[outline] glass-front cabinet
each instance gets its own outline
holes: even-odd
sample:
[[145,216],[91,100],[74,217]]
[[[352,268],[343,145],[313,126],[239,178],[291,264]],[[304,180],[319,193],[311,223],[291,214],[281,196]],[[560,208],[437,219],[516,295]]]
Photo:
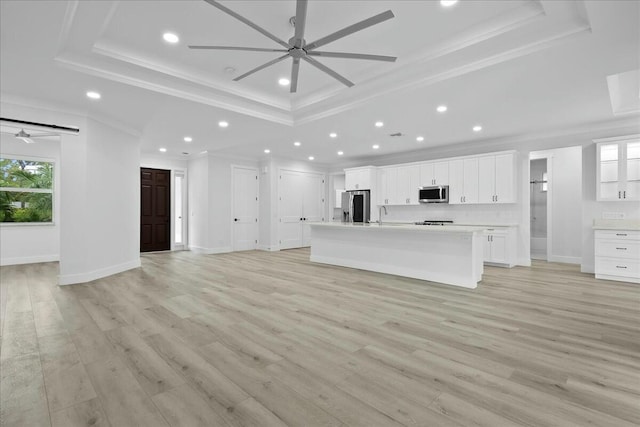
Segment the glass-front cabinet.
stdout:
[[597,201],[615,201],[640,200],[640,135],[634,135],[625,137],[610,138],[603,140],[597,140],[597,193]]

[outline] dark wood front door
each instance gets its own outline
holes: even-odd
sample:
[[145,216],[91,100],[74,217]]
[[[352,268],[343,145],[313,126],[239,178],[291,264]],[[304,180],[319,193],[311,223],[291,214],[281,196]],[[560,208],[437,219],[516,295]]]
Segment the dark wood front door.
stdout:
[[170,250],[170,178],[171,174],[169,170],[154,169],[148,168],[141,168],[141,216],[140,239],[140,248],[141,252]]

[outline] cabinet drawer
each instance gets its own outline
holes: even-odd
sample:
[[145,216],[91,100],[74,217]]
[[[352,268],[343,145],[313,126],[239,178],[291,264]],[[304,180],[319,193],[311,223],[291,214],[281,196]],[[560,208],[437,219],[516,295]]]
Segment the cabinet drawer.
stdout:
[[595,255],[614,258],[627,258],[635,260],[640,260],[640,241],[626,240],[608,240],[598,239],[595,243]]
[[603,275],[620,276],[634,278],[640,277],[640,262],[638,261],[627,259],[620,259],[601,257],[596,257],[595,264],[595,269],[596,275]]
[[616,230],[595,230],[595,239],[604,239],[627,240],[640,240],[640,231]]

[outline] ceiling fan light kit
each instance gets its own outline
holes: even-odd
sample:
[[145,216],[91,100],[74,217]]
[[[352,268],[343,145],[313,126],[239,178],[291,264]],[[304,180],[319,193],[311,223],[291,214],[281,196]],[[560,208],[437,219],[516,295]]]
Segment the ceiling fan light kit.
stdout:
[[52,136],[56,136],[59,134],[51,133],[44,133],[36,135],[33,135],[28,133],[23,130],[25,129],[21,129],[18,133],[14,134],[16,138],[21,140],[26,143],[31,144],[37,142],[32,138],[45,137]]
[[300,63],[301,59],[349,87],[353,87],[354,83],[315,59],[315,57],[337,58],[395,62],[397,58],[392,56],[375,55],[356,53],[317,51],[315,49],[362,30],[390,19],[394,17],[393,11],[388,10],[335,32],[310,43],[306,43],[304,37],[306,22],[308,0],[296,0],[296,15],[290,19],[290,23],[294,26],[295,32],[293,37],[286,42],[244,17],[223,5],[218,0],[204,0],[204,1],[247,25],[279,44],[282,48],[277,49],[233,46],[206,46],[189,45],[189,49],[204,50],[225,50],[284,53],[282,55],[243,74],[233,79],[233,81],[239,81],[257,72],[291,57],[292,61],[292,67],[290,83],[290,93],[296,93],[297,89]]

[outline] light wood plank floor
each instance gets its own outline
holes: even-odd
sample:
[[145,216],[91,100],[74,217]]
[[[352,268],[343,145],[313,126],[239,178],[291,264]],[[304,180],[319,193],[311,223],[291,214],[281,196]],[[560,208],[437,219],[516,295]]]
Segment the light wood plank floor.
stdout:
[[56,287],[57,263],[1,267],[1,414],[3,426],[325,426],[471,425],[500,426],[630,426],[640,424],[640,285],[595,280],[574,266],[536,262],[532,268],[486,268],[484,279],[475,291],[387,275],[309,263],[307,249],[270,253],[257,251],[219,255],[197,255],[189,252],[143,255],[143,267],[85,285]]

